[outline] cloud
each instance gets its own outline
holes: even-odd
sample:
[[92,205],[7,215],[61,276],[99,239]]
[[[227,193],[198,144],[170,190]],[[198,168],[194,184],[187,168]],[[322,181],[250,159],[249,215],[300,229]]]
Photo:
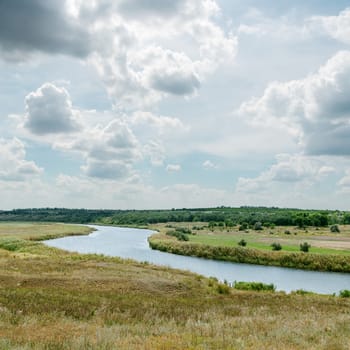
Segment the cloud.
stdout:
[[307,20],[307,24],[312,32],[320,34],[324,34],[346,44],[350,44],[350,8],[346,8],[337,15],[335,16],[313,16]]
[[338,41],[346,44],[350,44],[350,7],[340,11],[338,15],[330,16],[314,16],[304,17],[300,16],[296,17],[295,12],[291,12],[285,15],[278,17],[269,17],[264,13],[258,9],[252,8],[244,17],[237,30],[239,36],[246,35],[255,36],[259,38],[267,36],[273,39],[283,40],[284,42],[289,41],[312,40],[326,37],[330,37]]
[[25,159],[26,153],[24,144],[17,138],[15,138],[8,140],[0,139],[0,146],[1,150],[0,155],[0,180],[7,181],[26,181],[41,174],[43,171],[43,169],[37,166],[33,161],[29,161]]
[[207,161],[204,161],[202,165],[204,168],[205,169],[207,170],[212,169],[216,169],[217,167],[216,165],[209,160],[205,160]]
[[164,116],[159,116],[149,112],[138,111],[133,114],[130,119],[131,124],[135,126],[140,126],[143,128],[143,132],[145,132],[145,127],[151,127],[155,128],[159,136],[160,135],[172,134],[179,131],[182,132],[188,130],[188,126],[184,125],[180,119],[174,117]]
[[15,57],[19,60],[25,59],[29,53],[38,51],[53,54],[65,54],[80,57],[85,57],[90,51],[90,40],[88,32],[78,23],[67,16],[65,9],[61,1],[54,0],[50,1],[40,0],[35,0],[25,1],[16,0],[12,1],[0,1],[0,47],[3,52],[2,57],[12,59]]
[[346,194],[350,193],[350,169],[348,169],[345,174],[345,176],[340,179],[337,184],[340,188],[340,192],[342,193],[346,193]]
[[24,126],[26,128],[32,133],[38,135],[69,133],[77,131],[81,128],[79,121],[79,112],[73,109],[70,97],[66,89],[61,87],[58,87],[50,83],[46,83],[35,91],[27,95],[25,99],[26,112]]
[[[181,54],[167,50],[162,52],[158,57],[158,65],[156,62],[150,71],[146,73],[146,78],[150,87],[154,89],[165,93],[182,96],[188,96],[194,94],[200,87],[200,81],[191,60],[183,54]],[[161,59],[161,55],[165,56]]]
[[258,176],[254,178],[250,178],[240,177],[237,182],[236,187],[237,192],[253,193],[266,191],[272,188],[276,185],[283,185],[286,191],[288,186],[294,185],[309,186],[325,177],[334,172],[334,168],[323,164],[323,163],[319,158],[305,156],[298,154],[293,155],[285,154],[276,155],[276,163],[271,166],[268,170],[263,172]]
[[184,135],[189,131],[189,127],[183,123],[180,119],[173,117],[158,115],[148,112],[139,111],[132,114],[128,119],[130,126],[138,137],[138,140],[144,145],[142,148],[143,155],[148,158],[153,166],[162,166],[168,154],[172,152],[177,152],[179,148],[179,142],[183,142]]
[[[56,179],[56,185],[49,190],[58,198],[62,201],[69,200],[71,207],[87,207],[93,197],[93,203],[89,207],[116,208],[126,209],[135,208],[141,209],[150,208],[154,208],[155,204],[160,208],[169,208],[173,207],[177,208],[190,207],[208,207],[222,205],[232,205],[232,194],[226,190],[202,187],[195,184],[175,184],[159,188],[146,185],[136,177],[131,178],[128,180],[115,180],[107,179],[71,176],[60,174]],[[87,198],[90,199],[87,203]],[[59,202],[57,199],[55,203]]]
[[39,0],[15,1],[10,2],[2,1],[0,5],[0,48],[2,48],[2,57],[7,57],[12,62],[25,59],[32,53],[41,52],[52,54],[65,54],[85,59],[96,68],[115,106],[128,109],[136,109],[140,106],[148,106],[153,105],[169,95],[190,97],[195,95],[208,74],[223,62],[232,62],[237,52],[237,39],[230,33],[226,33],[215,20],[220,11],[215,0],[158,0],[154,1],[144,0],[114,0],[92,1],[73,0],[63,3],[57,0],[49,1]]
[[166,208],[173,207],[177,208],[190,207],[196,208],[201,207],[214,207],[220,205],[232,205],[232,194],[226,190],[222,190],[214,188],[210,188],[202,187],[196,184],[176,184],[164,187],[158,190],[154,189],[154,195],[158,203],[161,203],[161,206]]
[[133,17],[140,16],[149,15],[160,16],[158,15],[167,16],[173,16],[178,11],[180,7],[184,2],[184,0],[121,0],[118,8],[121,12],[127,16]]
[[116,179],[125,178],[130,175],[131,171],[131,165],[124,161],[107,160],[103,161],[98,160],[94,159],[87,159],[87,165],[81,167],[83,171],[87,176],[92,177],[106,179]]
[[177,164],[168,164],[166,168],[166,171],[169,172],[177,172],[181,171],[181,165]]
[[350,155],[350,140],[348,136],[350,132],[350,101],[349,97],[350,89],[350,51],[340,51],[326,62],[317,72],[303,79],[286,82],[273,82],[269,84],[261,97],[252,99],[242,104],[239,110],[239,115],[260,126],[282,125],[298,138],[300,143],[307,153],[313,155]]
[[[133,109],[148,107],[171,95],[188,97],[195,95],[208,74],[215,70],[217,66],[223,62],[232,62],[236,54],[237,48],[237,40],[232,34],[228,34],[214,21],[219,11],[216,1],[180,0],[171,2],[165,1],[159,7],[155,1],[131,1],[103,2],[109,10],[103,11],[103,18],[97,22],[93,33],[98,49],[90,56],[89,61],[97,70],[105,84],[108,92],[114,104],[120,108]],[[78,17],[82,22],[87,13],[81,9],[86,8],[81,1],[77,11]],[[96,5],[89,8],[89,18],[93,18],[92,13],[100,13],[103,6]]]
[[164,162],[166,157],[164,147],[159,143],[157,141],[151,140],[151,141],[147,143],[144,147],[143,152],[146,156],[148,156],[153,166],[159,166],[163,165]]
[[55,148],[68,152],[75,152],[82,155],[86,163],[82,168],[83,171],[87,176],[104,179],[118,179],[132,176],[134,172],[132,167],[133,163],[141,157],[138,141],[132,131],[126,123],[119,119],[114,119],[104,127],[98,125],[93,128],[87,128],[82,132],[73,140],[60,141],[55,144]]

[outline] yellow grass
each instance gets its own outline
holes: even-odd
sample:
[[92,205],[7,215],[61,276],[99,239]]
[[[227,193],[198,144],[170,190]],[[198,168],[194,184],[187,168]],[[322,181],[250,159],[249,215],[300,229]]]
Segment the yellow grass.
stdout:
[[[32,246],[30,241],[24,252],[0,250],[0,349],[197,349],[349,349],[350,319],[350,303],[348,299],[329,296],[305,295],[286,295],[282,293],[263,293],[229,290],[227,294],[220,294],[217,282],[187,272],[95,255],[79,255],[45,247],[40,244]],[[23,227],[18,227],[21,237],[32,237],[33,230],[38,240],[41,238],[34,224],[26,233]],[[3,233],[9,228],[0,227],[1,237],[10,237]],[[17,236],[14,228],[10,236]],[[49,227],[42,232],[47,235]]]

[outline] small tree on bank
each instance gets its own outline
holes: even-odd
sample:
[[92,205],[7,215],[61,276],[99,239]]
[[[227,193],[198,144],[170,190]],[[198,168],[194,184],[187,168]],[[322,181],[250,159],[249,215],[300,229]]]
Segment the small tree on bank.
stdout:
[[272,250],[277,251],[282,250],[282,247],[280,243],[276,242],[275,242],[271,244]]
[[244,247],[247,245],[247,242],[243,239],[239,241],[238,244],[239,246]]
[[311,247],[311,245],[309,243],[305,242],[303,243],[301,243],[300,246],[300,251],[305,252],[309,252],[309,250]]
[[338,225],[335,224],[330,226],[330,231],[333,233],[340,233],[340,230]]

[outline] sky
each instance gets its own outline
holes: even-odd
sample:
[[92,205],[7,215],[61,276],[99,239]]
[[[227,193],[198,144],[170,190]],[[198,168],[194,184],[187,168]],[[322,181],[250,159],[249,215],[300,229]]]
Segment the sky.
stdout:
[[0,209],[39,207],[134,209],[234,206],[269,206],[301,208],[350,210],[350,1],[300,0],[103,0],[0,0]]

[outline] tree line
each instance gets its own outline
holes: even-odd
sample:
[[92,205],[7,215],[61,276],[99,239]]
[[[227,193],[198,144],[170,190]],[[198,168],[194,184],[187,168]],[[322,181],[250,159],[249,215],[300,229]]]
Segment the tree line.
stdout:
[[237,225],[245,225],[252,228],[257,223],[267,227],[272,225],[281,226],[292,226],[305,227],[309,226],[322,227],[337,224],[350,224],[350,212],[334,210],[308,210],[270,207],[240,207],[236,208],[228,207],[217,207],[215,208],[204,208],[157,210],[121,210],[99,209],[80,209],[58,208],[37,208],[17,209],[6,211],[0,211],[0,221],[24,221],[47,222],[88,223],[97,223],[115,225],[142,225],[171,222],[207,222],[214,226],[224,226],[231,227]]

